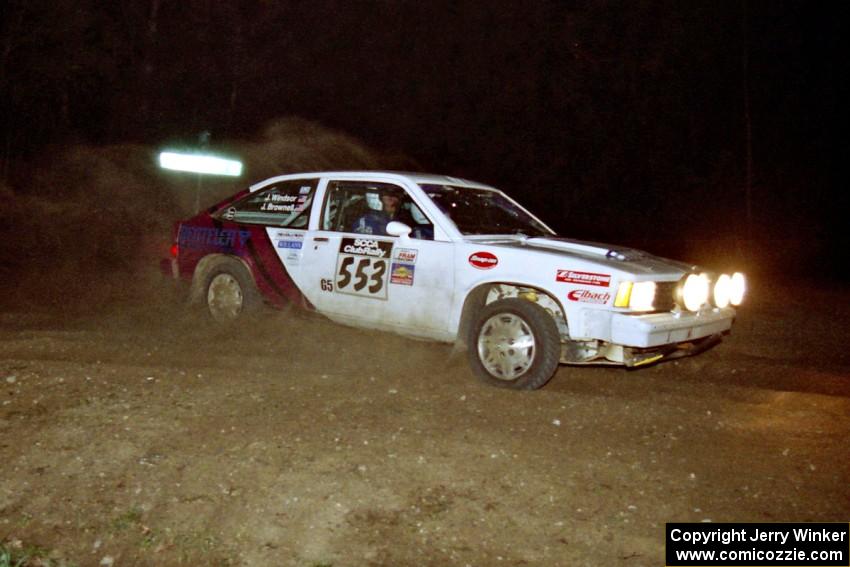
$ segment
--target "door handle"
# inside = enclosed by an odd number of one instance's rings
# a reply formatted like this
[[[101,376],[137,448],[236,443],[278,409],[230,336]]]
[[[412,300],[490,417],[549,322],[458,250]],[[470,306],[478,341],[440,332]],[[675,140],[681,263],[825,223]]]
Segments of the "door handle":
[[[327,242],[330,240],[326,237],[315,237],[314,240],[314,242]]]

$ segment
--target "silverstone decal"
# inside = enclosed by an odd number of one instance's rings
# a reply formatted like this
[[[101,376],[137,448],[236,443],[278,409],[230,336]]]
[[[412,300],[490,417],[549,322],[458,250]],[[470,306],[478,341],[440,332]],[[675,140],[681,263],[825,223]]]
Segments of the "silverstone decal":
[[[593,273],[569,270],[562,270],[557,270],[556,281],[560,282],[603,287],[609,287],[611,276],[606,274]]]
[[[610,300],[611,296],[609,292],[598,292],[586,290],[573,290],[567,294],[567,298],[572,301],[596,304],[605,304]]]
[[[385,300],[387,296],[387,281],[389,277],[388,263],[392,250],[392,242],[378,240],[367,238],[343,238],[341,242],[337,260],[336,275],[336,292],[358,296]]]
[[[468,259],[469,263],[474,267],[478,269],[493,269],[498,263],[498,259],[493,253],[482,251],[471,254]]]
[[[181,247],[191,249],[222,248],[228,249],[239,248],[244,248],[248,242],[251,236],[251,232],[247,230],[204,227],[196,227],[183,225],[180,228],[178,239]]]
[[[400,285],[412,286],[414,283],[414,278],[415,266],[412,264],[406,264],[393,262],[391,269],[390,283]]]
[[[403,263],[410,264],[415,264],[418,253],[417,249],[400,248],[396,248],[393,255],[393,259]]]

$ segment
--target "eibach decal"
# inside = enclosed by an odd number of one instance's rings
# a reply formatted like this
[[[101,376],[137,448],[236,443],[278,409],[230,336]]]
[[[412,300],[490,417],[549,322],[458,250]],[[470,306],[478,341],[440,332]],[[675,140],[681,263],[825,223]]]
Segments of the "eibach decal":
[[[604,274],[557,269],[556,281],[559,282],[604,287],[609,287],[611,279],[611,275]]]
[[[573,290],[567,294],[567,298],[571,301],[596,304],[606,304],[611,298],[611,294],[607,292],[598,292],[587,290]]]
[[[494,254],[484,251],[471,254],[468,259],[469,264],[478,269],[492,269],[498,265],[498,259]]]

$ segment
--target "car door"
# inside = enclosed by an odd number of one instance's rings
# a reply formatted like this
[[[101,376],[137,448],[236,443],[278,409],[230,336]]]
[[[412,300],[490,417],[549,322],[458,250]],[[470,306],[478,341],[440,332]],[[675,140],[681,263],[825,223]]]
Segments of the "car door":
[[[453,264],[453,243],[433,240],[433,224],[422,212],[408,191],[401,184],[358,180],[330,179],[323,187],[324,200],[319,223],[305,235],[300,269],[305,288],[316,290],[308,297],[319,311],[338,321],[365,327],[397,331],[430,338],[444,338],[447,332],[454,283]],[[409,237],[395,237],[386,234],[384,218],[390,193],[399,196],[401,210],[395,219],[412,226],[413,231]]]

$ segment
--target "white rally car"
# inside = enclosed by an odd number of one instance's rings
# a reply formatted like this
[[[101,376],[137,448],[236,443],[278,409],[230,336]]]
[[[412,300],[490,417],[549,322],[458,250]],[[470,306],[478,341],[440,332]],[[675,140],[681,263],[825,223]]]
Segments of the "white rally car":
[[[162,261],[164,272],[189,284],[191,300],[205,304],[214,320],[235,320],[262,303],[278,306],[293,303],[344,324],[387,331],[454,344],[466,350],[473,372],[491,384],[519,389],[538,389],[550,379],[560,363],[635,366],[702,351],[730,329],[746,288],[743,274],[711,274],[690,266],[637,251],[562,238],[503,192],[489,186],[457,178],[425,174],[366,171],[309,173],[279,176],[258,183],[194,217],[175,224],[171,258]]]

